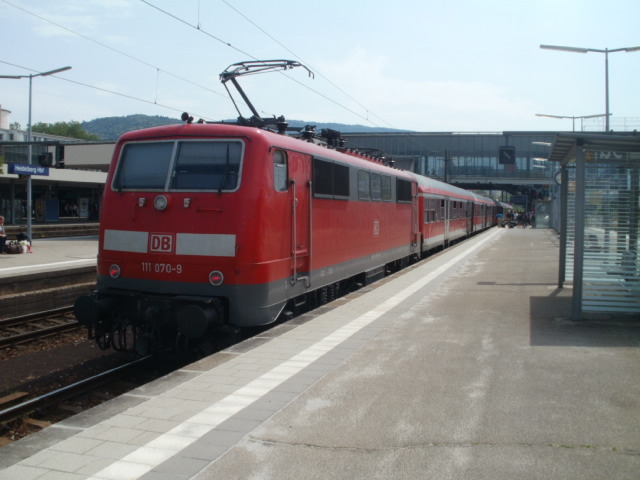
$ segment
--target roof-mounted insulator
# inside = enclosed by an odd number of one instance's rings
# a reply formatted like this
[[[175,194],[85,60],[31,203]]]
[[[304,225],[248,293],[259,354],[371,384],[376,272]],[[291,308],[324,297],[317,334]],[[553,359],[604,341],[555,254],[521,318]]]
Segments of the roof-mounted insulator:
[[[315,130],[316,126],[308,125],[307,124],[301,132],[302,138],[307,141],[311,141],[315,135]]]
[[[183,112],[181,116],[182,121],[186,122],[187,124],[191,124],[193,121],[195,119],[186,112]]]
[[[277,130],[279,134],[285,134],[289,124],[286,120],[284,116],[279,116],[276,123]]]

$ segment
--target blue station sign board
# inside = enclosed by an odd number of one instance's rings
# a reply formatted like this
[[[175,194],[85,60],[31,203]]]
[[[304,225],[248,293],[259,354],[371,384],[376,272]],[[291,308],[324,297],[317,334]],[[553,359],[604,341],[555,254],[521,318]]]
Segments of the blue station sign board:
[[[44,167],[39,165],[29,164],[22,164],[10,163],[8,166],[8,173],[12,174],[25,175],[32,175],[49,176],[49,167]]]

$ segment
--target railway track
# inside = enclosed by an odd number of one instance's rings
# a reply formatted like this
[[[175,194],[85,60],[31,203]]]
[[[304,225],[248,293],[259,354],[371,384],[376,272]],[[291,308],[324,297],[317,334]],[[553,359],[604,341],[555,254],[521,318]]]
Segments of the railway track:
[[[70,306],[47,311],[0,320],[0,349],[48,337],[54,335],[69,331],[78,330],[81,326],[73,314],[73,307]]]
[[[155,367],[150,366],[151,356],[136,359],[130,362],[32,398],[25,392],[17,392],[0,399],[0,445],[9,443],[50,425],[121,394],[162,375]]]

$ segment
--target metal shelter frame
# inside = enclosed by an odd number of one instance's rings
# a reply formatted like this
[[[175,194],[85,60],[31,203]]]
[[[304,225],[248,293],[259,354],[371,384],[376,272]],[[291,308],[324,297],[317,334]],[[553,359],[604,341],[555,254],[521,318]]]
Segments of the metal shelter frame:
[[[615,316],[640,314],[640,269],[638,252],[640,247],[640,134],[634,132],[627,134],[616,133],[590,134],[557,134],[548,160],[560,164],[560,174],[557,180],[560,184],[560,249],[558,287],[562,288],[567,281],[573,282],[572,320],[582,320],[588,315],[600,315]]]

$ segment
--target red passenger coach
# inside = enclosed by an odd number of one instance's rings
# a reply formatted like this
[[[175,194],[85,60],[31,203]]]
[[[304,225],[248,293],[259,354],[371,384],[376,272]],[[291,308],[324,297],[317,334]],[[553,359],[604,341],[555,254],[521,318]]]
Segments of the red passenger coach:
[[[419,186],[419,196],[420,210],[423,214],[423,221],[421,231],[421,243],[423,252],[438,248],[445,248],[454,242],[468,237],[495,224],[494,212],[495,202],[491,199],[448,184],[427,177],[415,176]]]

